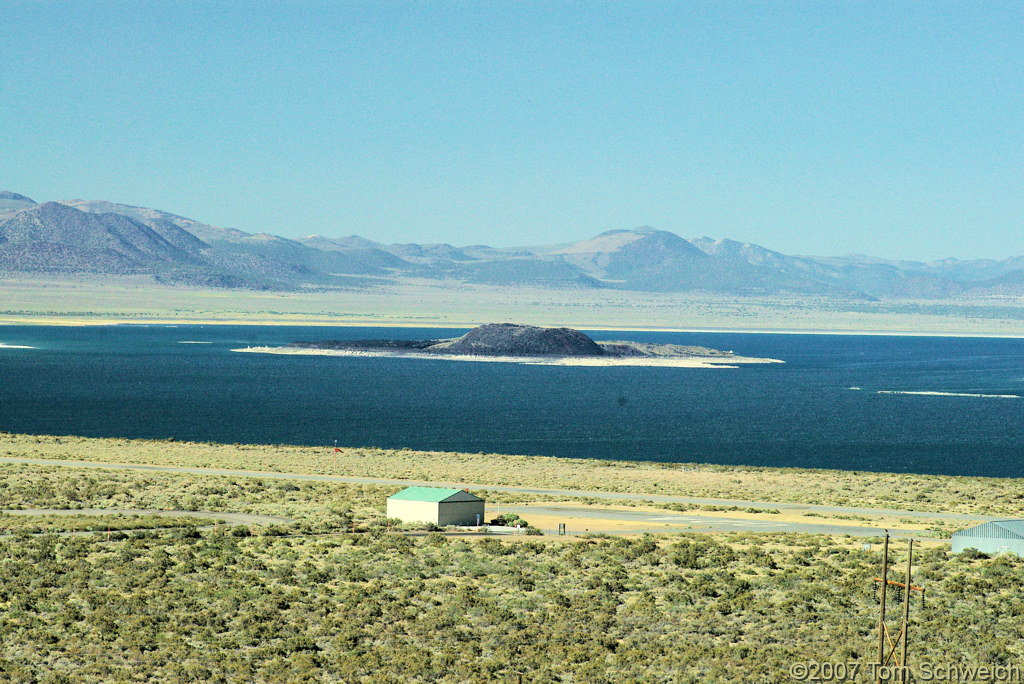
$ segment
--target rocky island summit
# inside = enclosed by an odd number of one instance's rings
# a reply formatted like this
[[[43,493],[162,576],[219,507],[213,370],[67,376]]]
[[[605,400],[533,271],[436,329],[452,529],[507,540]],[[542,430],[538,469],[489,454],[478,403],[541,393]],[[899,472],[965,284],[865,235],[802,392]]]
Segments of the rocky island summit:
[[[596,341],[582,332],[568,328],[549,328],[509,323],[482,325],[457,338],[420,340],[385,339],[379,340],[334,340],[294,342],[283,347],[252,347],[235,351],[292,354],[312,354],[346,356],[395,356],[457,360],[499,361],[553,365],[632,365],[698,367],[730,367],[742,363],[773,363],[774,359],[759,359],[739,356],[731,352],[696,346],[645,343],[632,341]]]

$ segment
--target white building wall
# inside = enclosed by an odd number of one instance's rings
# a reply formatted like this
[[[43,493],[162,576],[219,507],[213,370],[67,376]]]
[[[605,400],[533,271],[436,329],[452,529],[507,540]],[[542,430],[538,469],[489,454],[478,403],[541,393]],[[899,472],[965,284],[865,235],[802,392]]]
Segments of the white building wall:
[[[400,519],[404,522],[432,523],[438,525],[442,525],[438,519],[438,512],[439,504],[435,502],[428,502],[394,499],[387,499],[387,517]]]
[[[450,525],[471,526],[478,524],[478,514],[480,523],[485,523],[485,501],[445,502],[438,503],[396,499],[387,499],[386,517],[399,519],[404,522],[417,523],[432,523],[441,527]]]

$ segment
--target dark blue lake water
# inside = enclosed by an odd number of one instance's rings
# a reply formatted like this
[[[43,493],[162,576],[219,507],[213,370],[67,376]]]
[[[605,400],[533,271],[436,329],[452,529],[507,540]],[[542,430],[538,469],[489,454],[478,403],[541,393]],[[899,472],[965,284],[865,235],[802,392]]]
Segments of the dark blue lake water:
[[[0,348],[0,430],[41,434],[165,438],[220,442],[366,446],[598,458],[1024,477],[1024,363],[1024,340],[862,336],[680,333],[592,333],[595,338],[696,344],[784,360],[786,365],[760,365],[729,369],[567,367],[386,358],[350,358],[233,353],[230,349],[248,345],[280,345],[294,340],[451,337],[462,330],[240,326],[0,327],[0,344],[30,346],[34,349]],[[1013,398],[886,394],[889,390],[1020,396]]]

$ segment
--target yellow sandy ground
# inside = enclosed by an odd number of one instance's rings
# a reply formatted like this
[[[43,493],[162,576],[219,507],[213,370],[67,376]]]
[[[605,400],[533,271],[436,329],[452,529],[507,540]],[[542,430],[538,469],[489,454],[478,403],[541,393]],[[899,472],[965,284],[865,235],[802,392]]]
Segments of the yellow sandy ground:
[[[858,520],[834,516],[806,516],[799,512],[782,510],[778,514],[746,511],[708,511],[697,509],[679,512],[652,507],[635,507],[616,505],[600,505],[566,502],[558,503],[516,504],[517,508],[585,508],[597,511],[605,510],[614,511],[647,512],[655,517],[670,514],[690,515],[710,518],[731,519],[770,522],[840,525],[873,529],[906,530],[925,537],[933,534],[926,528],[944,521],[933,519],[908,521],[897,516],[858,516]],[[606,520],[579,516],[568,513],[561,515],[529,512],[519,514],[532,525],[544,530],[557,529],[559,523],[565,523],[571,533],[596,532],[612,532],[624,529],[648,529],[651,533],[668,529],[677,530],[682,526],[673,523],[623,520]],[[501,505],[488,504],[486,515],[489,520],[501,512]],[[690,527],[701,528],[696,523]],[[963,522],[959,520],[958,525],[963,527]]]

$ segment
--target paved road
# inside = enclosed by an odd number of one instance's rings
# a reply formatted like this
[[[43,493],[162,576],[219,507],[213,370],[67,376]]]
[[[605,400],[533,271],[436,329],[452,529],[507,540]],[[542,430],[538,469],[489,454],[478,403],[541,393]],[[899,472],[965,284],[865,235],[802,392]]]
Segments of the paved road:
[[[609,501],[638,501],[695,505],[737,506],[742,507],[833,514],[849,514],[869,516],[897,516],[903,518],[920,518],[922,524],[931,519],[981,521],[1001,519],[996,516],[888,509],[690,497],[527,487],[356,477],[206,468],[5,457],[0,457],[0,463],[7,463],[152,472],[161,472],[306,481],[405,486],[443,486],[514,493],[599,499]],[[793,532],[874,536],[881,533],[881,528],[804,522],[755,521],[670,512],[658,513],[583,508],[571,509],[559,506],[551,508],[552,514],[567,515],[566,510],[577,510],[576,517],[611,520],[635,520],[639,522],[659,522],[694,531],[712,531],[731,530]],[[624,533],[652,531],[650,526],[642,529],[618,531]],[[502,505],[503,511],[517,512],[517,507]],[[538,507],[532,506],[523,509],[538,513]],[[892,530],[894,537],[903,534]]]

